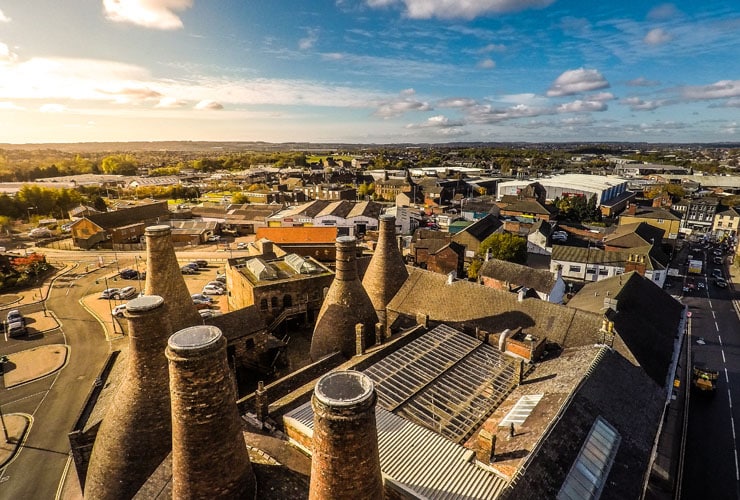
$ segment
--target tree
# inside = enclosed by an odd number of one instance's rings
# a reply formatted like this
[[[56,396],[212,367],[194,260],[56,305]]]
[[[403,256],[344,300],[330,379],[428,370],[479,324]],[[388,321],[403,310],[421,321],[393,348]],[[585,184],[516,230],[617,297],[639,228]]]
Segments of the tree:
[[[128,175],[135,175],[137,172],[137,166],[135,158],[129,155],[112,155],[104,158],[101,163],[101,168],[103,172],[107,174]]]
[[[478,253],[480,257],[484,257],[490,248],[492,258],[523,264],[527,262],[527,243],[526,239],[509,233],[501,233],[499,234],[494,234],[485,239],[480,245]]]

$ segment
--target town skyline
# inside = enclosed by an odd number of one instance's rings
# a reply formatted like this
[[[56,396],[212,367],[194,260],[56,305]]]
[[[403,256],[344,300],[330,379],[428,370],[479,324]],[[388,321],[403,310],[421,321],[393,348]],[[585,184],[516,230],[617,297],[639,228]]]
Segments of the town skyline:
[[[732,143],[740,140],[736,115],[740,102],[740,66],[734,55],[740,47],[740,12],[727,0],[705,6],[686,1],[610,6],[563,0],[481,0],[457,4],[433,0],[343,0],[302,3],[291,0],[272,5],[247,5],[231,0],[207,3],[202,0],[131,0],[88,2],[73,0],[62,5],[45,0],[20,3],[0,0],[0,143],[36,143],[160,141],[248,141],[371,144],[477,142],[577,142]]]

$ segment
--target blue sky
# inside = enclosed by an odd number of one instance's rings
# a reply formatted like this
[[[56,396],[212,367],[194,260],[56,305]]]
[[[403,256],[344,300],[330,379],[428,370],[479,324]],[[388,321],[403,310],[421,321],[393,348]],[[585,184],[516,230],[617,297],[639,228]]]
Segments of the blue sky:
[[[693,142],[740,141],[740,5],[734,0],[659,2],[628,0],[617,2],[539,0],[0,0],[0,143],[160,140],[289,141],[378,143],[473,141],[614,141]]]

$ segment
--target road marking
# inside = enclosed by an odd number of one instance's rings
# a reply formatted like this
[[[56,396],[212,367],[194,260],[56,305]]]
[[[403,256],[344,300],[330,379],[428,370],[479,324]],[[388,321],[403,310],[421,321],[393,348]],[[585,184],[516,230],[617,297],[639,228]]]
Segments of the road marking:
[[[718,338],[720,346],[722,346],[722,340],[720,335],[718,335]]]
[[[711,300],[708,300],[708,302],[710,309],[713,309],[712,305]]]
[[[715,325],[716,331],[719,331],[718,323],[715,321]]]
[[[732,409],[732,399],[730,390],[728,387],[727,392],[728,392],[729,408]],[[734,431],[734,423],[733,425],[733,433]]]
[[[733,440],[735,440],[735,430],[734,419],[731,415],[731,429],[732,427]]]
[[[717,319],[716,318],[716,314],[714,310],[712,310],[712,314],[713,318]]]
[[[740,481],[740,468],[738,465],[738,458],[737,451],[735,448],[734,452],[735,458],[736,478],[737,481]]]
[[[723,349],[721,352],[723,360],[723,363],[726,363],[725,355]]]
[[[726,379],[726,383],[728,383],[729,385],[729,380],[727,368],[724,368],[724,371]]]

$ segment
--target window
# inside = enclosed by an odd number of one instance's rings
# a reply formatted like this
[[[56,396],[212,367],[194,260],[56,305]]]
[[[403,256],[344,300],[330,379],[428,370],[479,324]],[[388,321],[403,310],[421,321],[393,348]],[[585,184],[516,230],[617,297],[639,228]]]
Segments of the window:
[[[664,219],[659,219],[661,218],[657,219],[657,223],[661,224],[664,223]]]
[[[271,306],[272,308],[276,308],[279,307],[279,301],[277,297],[272,297],[271,300]]]
[[[608,276],[609,272],[610,271],[606,268],[600,268],[599,271],[599,276]]]
[[[286,308],[291,307],[292,305],[292,299],[291,295],[286,294],[283,298],[283,307]]]
[[[580,273],[581,271],[581,266],[570,265],[568,271],[570,273]]]
[[[262,298],[260,302],[260,309],[263,310],[263,311],[268,309],[268,302],[266,298]]]

